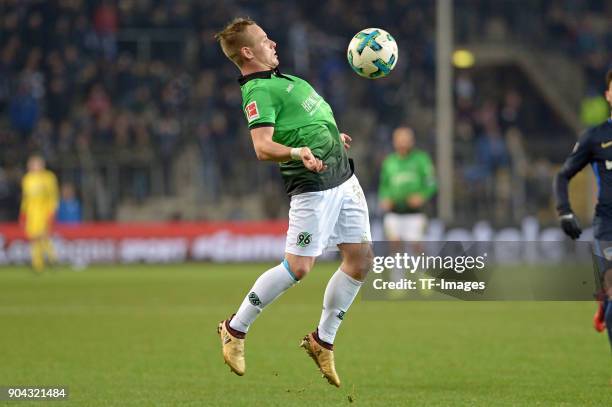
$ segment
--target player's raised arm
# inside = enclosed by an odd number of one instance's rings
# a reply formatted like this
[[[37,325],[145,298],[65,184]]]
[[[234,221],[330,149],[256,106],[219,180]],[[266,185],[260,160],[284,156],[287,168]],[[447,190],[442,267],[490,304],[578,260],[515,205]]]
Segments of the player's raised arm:
[[[256,155],[259,160],[282,162],[293,160],[301,160],[306,168],[315,172],[320,172],[324,170],[325,166],[322,161],[314,156],[308,147],[291,148],[273,141],[274,128],[269,126],[264,127],[259,127],[251,129],[251,134]]]

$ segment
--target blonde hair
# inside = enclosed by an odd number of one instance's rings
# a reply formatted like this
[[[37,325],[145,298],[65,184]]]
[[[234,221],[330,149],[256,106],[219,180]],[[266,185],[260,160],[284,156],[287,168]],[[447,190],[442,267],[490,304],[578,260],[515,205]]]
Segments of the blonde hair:
[[[215,39],[219,42],[224,54],[240,68],[244,62],[240,51],[242,47],[252,45],[252,40],[246,32],[246,27],[257,24],[252,19],[248,18],[238,17],[229,22],[222,31],[215,34]]]

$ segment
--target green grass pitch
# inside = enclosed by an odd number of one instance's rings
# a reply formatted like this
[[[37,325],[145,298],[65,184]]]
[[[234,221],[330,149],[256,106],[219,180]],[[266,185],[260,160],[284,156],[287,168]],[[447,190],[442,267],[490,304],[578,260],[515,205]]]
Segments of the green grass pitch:
[[[0,385],[68,385],[71,398],[51,405],[92,406],[399,406],[612,406],[610,351],[604,334],[596,334],[590,325],[594,302],[440,302],[363,301],[358,298],[346,317],[336,340],[336,364],[344,386],[337,390],[321,378],[313,363],[298,346],[301,337],[318,323],[324,287],[336,264],[318,264],[310,275],[264,311],[247,336],[247,371],[244,377],[235,376],[223,362],[216,330],[216,322],[234,312],[257,276],[270,265],[230,265],[196,264],[153,266],[140,265],[92,267],[82,272],[60,270],[36,277],[26,268],[0,268]],[[43,405],[39,402],[4,402],[10,406]]]

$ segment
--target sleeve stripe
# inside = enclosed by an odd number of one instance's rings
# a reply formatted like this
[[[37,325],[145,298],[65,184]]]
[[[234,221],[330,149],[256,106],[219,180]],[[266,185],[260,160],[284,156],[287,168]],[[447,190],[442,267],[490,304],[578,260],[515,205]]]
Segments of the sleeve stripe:
[[[275,123],[256,123],[249,126],[249,129],[252,129],[262,127],[275,127]]]

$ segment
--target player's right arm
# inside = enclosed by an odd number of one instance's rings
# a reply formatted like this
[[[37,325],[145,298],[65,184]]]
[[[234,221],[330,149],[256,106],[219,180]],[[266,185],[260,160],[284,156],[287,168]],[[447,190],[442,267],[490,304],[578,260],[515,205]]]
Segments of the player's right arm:
[[[266,88],[257,86],[252,88],[243,95],[244,101],[244,111],[249,127],[256,155],[259,160],[282,162],[286,162],[292,160],[301,160],[307,169],[316,172],[324,171],[326,167],[322,161],[314,156],[310,149],[304,146],[295,148],[292,148],[273,141],[274,127],[276,122],[278,106],[278,101],[273,100],[272,96]]]
[[[256,155],[259,160],[280,162],[284,162],[296,159],[300,159],[307,169],[316,172],[324,171],[326,167],[321,160],[315,157],[312,153],[309,147],[291,148],[273,141],[274,127],[267,126],[265,127],[257,127],[250,130]]]
[[[564,163],[561,169],[555,177],[553,184],[553,191],[555,195],[556,205],[562,229],[567,235],[573,239],[577,239],[580,235],[582,231],[575,216],[572,211],[569,199],[568,187],[571,179],[591,161],[592,157],[592,151],[591,140],[589,136],[589,132],[582,136],[576,144],[573,150]]]

